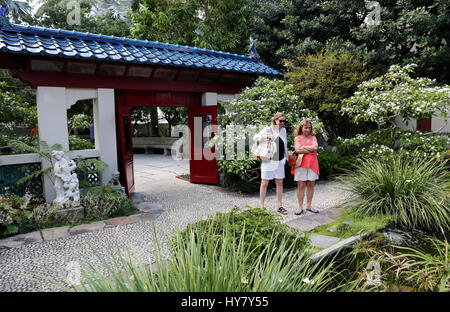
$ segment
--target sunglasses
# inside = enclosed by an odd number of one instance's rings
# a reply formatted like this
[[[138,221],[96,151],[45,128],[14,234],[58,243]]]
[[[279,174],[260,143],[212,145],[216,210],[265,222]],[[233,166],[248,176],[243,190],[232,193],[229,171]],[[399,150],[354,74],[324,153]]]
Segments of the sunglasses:
[[[286,120],[277,120],[281,123],[286,123]]]

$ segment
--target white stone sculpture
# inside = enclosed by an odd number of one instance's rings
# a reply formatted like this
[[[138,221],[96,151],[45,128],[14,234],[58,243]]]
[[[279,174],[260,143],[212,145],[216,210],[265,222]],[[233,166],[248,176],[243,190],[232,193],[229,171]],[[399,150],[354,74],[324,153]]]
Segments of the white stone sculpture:
[[[54,185],[56,193],[56,198],[53,202],[60,204],[64,204],[70,201],[78,201],[80,197],[79,188],[79,181],[76,174],[71,172],[76,169],[76,163],[72,160],[68,161],[68,160],[64,158],[64,151],[52,151],[52,156],[56,161],[53,166],[53,170],[55,178],[55,182]]]
[[[120,176],[120,172],[116,171],[113,171],[112,173],[112,177],[109,183],[108,184],[112,189],[116,190],[117,193],[121,195],[126,196],[126,192],[124,187],[122,186],[121,185],[119,180]]]
[[[71,198],[75,201],[78,202],[80,198],[79,185],[79,181],[76,173],[73,173],[70,179],[64,183],[64,188],[66,191],[66,197]]]

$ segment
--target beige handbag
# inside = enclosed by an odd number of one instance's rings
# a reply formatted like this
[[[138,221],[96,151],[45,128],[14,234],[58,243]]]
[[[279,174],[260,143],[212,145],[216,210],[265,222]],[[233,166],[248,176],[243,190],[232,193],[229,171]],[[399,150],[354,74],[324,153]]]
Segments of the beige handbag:
[[[266,137],[264,137],[261,139],[256,141],[252,146],[250,152],[253,156],[262,160],[267,160],[271,159],[274,155],[276,151],[276,145],[273,139],[274,138],[270,139]],[[270,128],[271,132],[272,136],[273,135],[272,128]]]
[[[299,154],[296,152],[289,152],[288,155],[288,165],[293,168],[297,168],[301,166],[302,161],[304,154]]]

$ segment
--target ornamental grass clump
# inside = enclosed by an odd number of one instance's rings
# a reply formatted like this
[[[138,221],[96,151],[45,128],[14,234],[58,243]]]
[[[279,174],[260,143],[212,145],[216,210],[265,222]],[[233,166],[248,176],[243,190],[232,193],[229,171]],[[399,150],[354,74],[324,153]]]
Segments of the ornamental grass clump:
[[[339,178],[355,196],[359,203],[356,209],[357,213],[370,216],[383,215],[391,215],[396,226],[407,228],[420,228],[425,230],[442,232],[449,230],[449,217],[450,213],[449,202],[449,194],[450,184],[446,161],[440,162],[435,158],[414,158],[403,155],[395,155],[384,158],[361,160],[357,163],[355,170],[349,171],[343,176]]]
[[[334,280],[339,284],[332,291],[355,291],[359,292],[378,291],[410,291],[448,292],[450,288],[448,253],[448,241],[428,236],[422,237],[421,240],[429,246],[426,251],[419,247],[394,246],[388,243],[386,239],[381,235],[369,241],[363,241],[354,246],[350,247],[351,251],[341,256],[340,261],[335,264],[337,273]]]

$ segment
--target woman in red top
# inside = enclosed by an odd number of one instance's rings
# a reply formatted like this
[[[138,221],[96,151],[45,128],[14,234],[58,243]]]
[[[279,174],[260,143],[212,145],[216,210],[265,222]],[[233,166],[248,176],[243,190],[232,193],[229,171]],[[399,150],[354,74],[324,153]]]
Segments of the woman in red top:
[[[295,175],[294,179],[297,183],[297,194],[299,206],[299,211],[294,214],[299,215],[304,212],[303,208],[304,194],[305,188],[306,186],[307,208],[306,210],[317,214],[319,211],[311,207],[312,200],[314,193],[315,180],[319,179],[319,167],[317,155],[318,144],[316,137],[312,135],[312,123],[308,120],[304,119],[300,124],[295,133],[296,135],[294,142],[294,148],[297,153],[304,155],[300,166],[292,169],[291,174]]]

